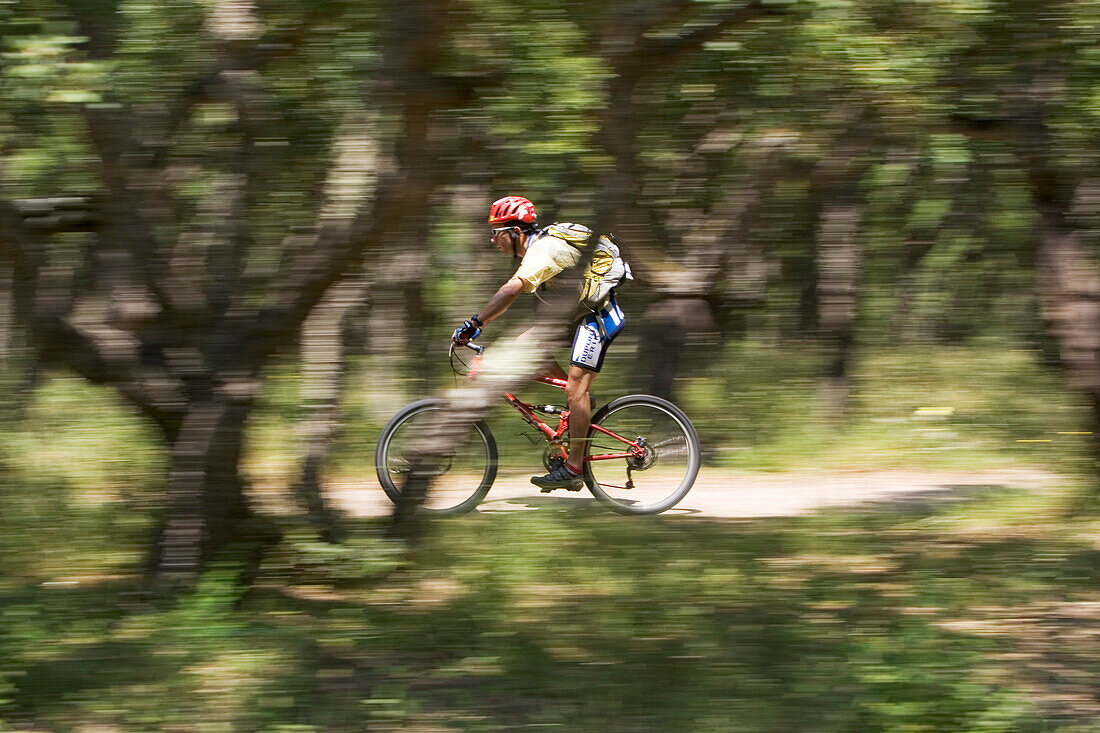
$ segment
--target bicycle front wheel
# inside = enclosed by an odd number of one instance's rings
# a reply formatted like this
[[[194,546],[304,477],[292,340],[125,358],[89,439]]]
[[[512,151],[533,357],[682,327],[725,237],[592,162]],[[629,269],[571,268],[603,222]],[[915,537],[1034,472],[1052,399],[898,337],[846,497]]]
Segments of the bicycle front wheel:
[[[444,460],[438,468],[432,480],[427,499],[421,510],[434,514],[449,515],[465,513],[475,508],[485,496],[495,479],[497,468],[497,451],[495,441],[487,424],[482,421],[478,421],[467,427],[454,455]],[[415,442],[421,439],[442,417],[442,403],[437,400],[424,400],[409,405],[392,418],[382,430],[376,447],[375,460],[378,479],[387,496],[396,503],[411,467],[410,455]]]
[[[589,489],[598,500],[613,511],[624,514],[657,514],[674,506],[688,493],[699,471],[701,451],[696,432],[687,416],[669,401],[649,395],[631,395],[609,402],[593,416],[584,469],[584,479]],[[631,442],[643,449],[630,457],[606,458],[601,457],[631,452]]]

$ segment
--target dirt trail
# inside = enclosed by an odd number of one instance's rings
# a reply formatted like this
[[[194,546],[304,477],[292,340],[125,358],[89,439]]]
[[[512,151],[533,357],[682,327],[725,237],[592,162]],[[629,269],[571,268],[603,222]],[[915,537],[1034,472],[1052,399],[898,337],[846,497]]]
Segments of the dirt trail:
[[[959,495],[991,487],[1039,490],[1056,486],[1061,477],[1043,470],[1019,468],[999,470],[939,472],[897,470],[857,472],[813,472],[754,474],[703,469],[691,491],[678,506],[665,514],[721,518],[739,518],[792,516],[827,507],[854,506],[868,502],[906,500],[927,497]],[[587,490],[578,493],[559,491],[544,496],[529,482],[530,472],[509,471],[499,476],[478,512],[533,510],[546,506],[595,502]],[[375,480],[352,482],[334,482],[328,489],[328,496],[339,506],[354,516],[385,516],[393,509]]]

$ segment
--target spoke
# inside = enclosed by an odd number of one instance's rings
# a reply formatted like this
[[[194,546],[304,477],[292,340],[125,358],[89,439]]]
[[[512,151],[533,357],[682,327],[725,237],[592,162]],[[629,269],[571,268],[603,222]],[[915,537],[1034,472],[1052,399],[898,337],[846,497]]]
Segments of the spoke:
[[[660,442],[652,444],[650,447],[655,448],[660,448],[668,445],[677,444],[683,447],[687,447],[687,442],[683,436],[676,436]]]
[[[426,508],[433,511],[446,512],[458,507],[476,495],[482,486],[492,482],[492,476],[495,472],[489,446],[484,435],[474,426],[470,426],[465,437],[454,454],[440,461],[434,468],[432,489],[425,503]],[[434,409],[426,409],[410,416],[390,433],[385,449],[388,457],[385,464],[389,477],[389,491],[399,490],[413,467],[409,456],[419,436],[433,424],[440,414]]]
[[[604,417],[600,426],[613,435],[603,434],[603,438],[591,446],[592,455],[600,451],[629,454],[613,460],[588,461],[589,471],[602,495],[600,500],[622,508],[629,508],[629,513],[645,513],[650,506],[659,511],[667,500],[681,496],[685,487],[690,488],[697,470],[695,450],[687,428],[675,415],[658,405],[640,401],[620,407]],[[635,452],[631,447],[635,442],[645,450]]]

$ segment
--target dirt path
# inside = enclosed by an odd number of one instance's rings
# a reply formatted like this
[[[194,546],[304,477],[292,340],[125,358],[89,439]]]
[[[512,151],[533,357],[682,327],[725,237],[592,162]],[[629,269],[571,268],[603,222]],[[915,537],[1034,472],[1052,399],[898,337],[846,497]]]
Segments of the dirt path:
[[[937,495],[964,494],[991,487],[1039,490],[1056,486],[1060,479],[1057,475],[1037,469],[1015,469],[957,472],[891,471],[752,474],[703,469],[691,491],[680,504],[665,514],[721,518],[738,518],[792,516],[827,507],[854,506],[868,502],[906,500]],[[510,471],[499,476],[478,512],[534,510],[547,506],[595,502],[587,490],[578,493],[559,491],[545,496],[529,483],[530,472]],[[354,516],[385,516],[393,509],[375,480],[354,482],[334,482],[328,489],[329,498]]]

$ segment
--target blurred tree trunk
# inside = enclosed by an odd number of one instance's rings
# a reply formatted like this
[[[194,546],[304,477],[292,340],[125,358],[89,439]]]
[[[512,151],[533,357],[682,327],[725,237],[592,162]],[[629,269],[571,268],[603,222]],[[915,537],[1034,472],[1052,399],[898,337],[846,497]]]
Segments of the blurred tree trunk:
[[[408,367],[407,372],[413,379],[413,390],[418,393],[423,393],[430,383],[432,360],[426,357],[432,353],[432,340],[434,321],[432,309],[426,298],[428,281],[432,273],[428,248],[427,217],[422,222],[412,250],[417,256],[415,265],[410,269],[402,286],[406,319],[406,350],[401,359]]]
[[[898,213],[899,218],[908,222],[905,229],[896,287],[896,306],[890,329],[898,343],[910,343],[920,340],[918,332],[919,324],[914,311],[917,300],[920,269],[921,263],[934,246],[942,226],[918,220],[918,211],[929,188],[927,180],[929,166],[926,155],[918,154],[920,158],[907,180],[900,197],[904,204]]]
[[[1071,385],[1084,394],[1092,410],[1092,431],[1094,443],[1094,462],[1100,466],[1100,274],[1093,249],[1085,244],[1086,234],[1075,225],[1072,216],[1074,195],[1080,184],[1076,176],[1056,162],[1055,145],[1047,117],[1048,109],[1064,83],[1060,75],[1040,69],[1022,97],[1015,124],[1019,152],[1025,164],[1033,200],[1039,214],[1037,263],[1039,296],[1047,328],[1059,347],[1060,358]]]
[[[750,240],[752,219],[762,207],[767,193],[773,183],[772,150],[762,149],[747,156],[752,172],[750,179],[738,187],[732,187],[721,199],[705,210],[696,212],[693,224],[679,243],[683,253],[679,261],[653,277],[657,297],[642,314],[638,361],[649,378],[647,388],[650,393],[670,399],[675,396],[675,386],[686,364],[698,363],[697,357],[704,349],[717,347],[726,336],[736,333],[737,328],[728,322],[762,293],[761,278],[767,277],[761,264],[763,256]]]
[[[431,328],[435,321],[424,295],[432,273],[424,223],[410,223],[409,238],[372,268],[373,294],[368,328],[374,357],[383,359],[384,367],[367,377],[375,389],[385,389],[403,404],[413,394],[422,394],[430,381],[431,362],[424,356],[430,352]],[[393,405],[387,405],[384,411],[389,412]]]
[[[841,419],[846,412],[851,389],[851,363],[853,356],[859,275],[862,267],[863,249],[859,235],[866,205],[860,187],[867,163],[868,130],[864,119],[866,110],[857,108],[847,112],[853,119],[829,155],[819,163],[815,175],[822,203],[816,241],[816,288],[819,337],[824,348],[827,362],[819,386],[824,414],[831,419]]]
[[[31,349],[27,347],[22,327],[15,317],[16,304],[14,295],[15,285],[12,268],[0,259],[0,387],[5,399],[5,411],[10,417],[20,418],[32,401],[40,376],[38,360]]]
[[[668,399],[674,399],[676,382],[686,363],[698,352],[698,346],[690,340],[700,334],[714,331],[715,325],[710,303],[701,297],[664,297],[648,307],[642,315],[641,336],[638,348],[640,364],[644,373],[648,375],[647,392]]]
[[[723,9],[717,16],[701,19],[692,16],[698,9],[687,3],[674,1],[651,3],[624,14],[622,6],[609,7],[599,44],[601,54],[613,73],[608,79],[608,102],[602,114],[596,140],[614,163],[602,186],[604,199],[610,202],[609,229],[622,236],[629,249],[627,255],[638,279],[651,285],[658,298],[641,315],[640,363],[649,377],[648,390],[655,394],[672,397],[676,379],[693,346],[716,339],[715,303],[717,283],[727,263],[725,240],[733,235],[759,187],[733,191],[712,206],[685,234],[683,261],[673,262],[662,251],[659,222],[654,207],[647,205],[641,187],[646,178],[641,160],[639,137],[644,116],[644,86],[654,80],[654,70],[668,74],[692,54],[728,30],[773,11],[755,1]],[[705,155],[730,152],[731,142],[712,150],[714,140],[723,136],[704,136],[684,167],[687,176],[695,176]]]
[[[818,259],[815,254],[806,264],[805,271],[799,273],[799,278],[802,282],[799,294],[797,329],[800,335],[811,337],[818,334],[820,330],[819,322],[820,318],[819,309],[820,300],[818,290],[820,277],[818,270]]]
[[[424,298],[425,284],[430,273],[425,242],[427,218],[423,216],[423,222],[413,227],[418,234],[396,253],[370,270],[348,278],[334,285],[303,326],[301,355],[304,388],[303,401],[304,418],[299,427],[302,444],[294,493],[314,525],[328,539],[336,536],[336,513],[326,501],[323,492],[324,471],[340,427],[339,408],[348,383],[346,336],[352,329],[352,319],[362,318],[361,307],[370,294],[370,321],[375,324],[372,351],[396,367],[370,374],[369,383],[374,388],[385,379],[394,380],[396,389],[405,395],[407,377],[412,376],[416,383],[412,391],[423,392],[429,381],[431,361],[424,356],[429,353],[432,318]]]
[[[367,299],[370,287],[365,271],[344,279],[334,285],[306,320],[302,330],[301,351],[304,418],[299,428],[301,438],[300,469],[293,490],[299,502],[306,510],[311,522],[327,540],[335,538],[336,516],[323,497],[322,480],[340,424],[338,411],[347,381],[346,343],[345,338],[351,318]]]
[[[896,301],[897,307],[892,330],[896,334],[898,343],[908,344],[921,343],[928,339],[927,324],[919,318],[916,308],[921,264],[934,247],[938,230],[923,233],[914,233],[906,242],[898,280]]]
[[[1097,461],[1100,462],[1100,345],[1100,277],[1094,255],[1082,244],[1080,232],[1068,225],[1063,215],[1054,209],[1043,207],[1039,223],[1038,282],[1043,314],[1049,330],[1059,346],[1060,357],[1072,386],[1085,394],[1093,413],[1093,433],[1096,444]]]
[[[11,267],[5,263],[0,263],[0,370],[9,370],[12,366],[12,356],[15,345],[15,324],[12,317],[13,307],[13,287]]]
[[[202,73],[171,108],[152,110],[122,102],[81,107],[91,145],[98,157],[104,191],[95,226],[96,240],[80,272],[50,266],[51,240],[9,201],[0,201],[0,251],[13,263],[15,312],[42,360],[71,368],[90,381],[114,387],[161,430],[169,459],[168,493],[163,524],[152,546],[150,568],[160,577],[193,577],[210,559],[235,547],[255,553],[275,538],[274,525],[252,510],[240,468],[245,424],[254,404],[261,372],[275,354],[293,345],[308,314],[336,282],[359,266],[366,248],[421,217],[429,205],[431,160],[427,140],[432,113],[465,99],[470,83],[435,76],[440,39],[445,36],[447,0],[411,0],[387,8],[381,42],[380,69],[372,100],[400,134],[386,139],[357,112],[348,114],[349,126],[334,136],[333,157],[313,226],[293,228],[280,243],[261,242],[250,227],[275,163],[256,142],[280,134],[281,121],[264,83],[267,39],[252,2],[224,0],[209,5],[202,38],[216,56],[213,71]],[[198,103],[215,100],[233,111],[206,176],[209,190],[194,207],[175,205],[168,168],[177,131],[186,125]],[[116,52],[118,15],[79,2],[69,6],[88,41],[86,50],[94,60],[112,61]],[[268,263],[275,247],[276,267],[249,268],[252,257]],[[150,143],[150,129],[168,135]],[[164,114],[152,122],[143,115]]]
[[[819,333],[826,350],[827,363],[820,387],[825,413],[829,418],[841,418],[845,414],[851,390],[851,363],[855,337],[858,278],[862,263],[862,251],[859,234],[864,208],[857,191],[858,182],[842,184],[834,189],[829,201],[822,209],[817,241],[817,292],[819,307]]]
[[[26,298],[33,289],[32,283],[20,282],[19,277],[35,277],[34,272],[44,265],[49,237],[59,233],[83,233],[86,237],[97,225],[98,196],[83,195],[14,200],[6,204],[6,211],[0,211],[0,220],[6,220],[13,229],[6,235],[10,238],[20,232],[24,233],[26,254],[19,261],[12,246],[7,259],[3,259],[5,238],[0,235],[0,369],[8,369],[11,380],[11,395],[8,407],[10,412],[19,413],[30,403],[39,380],[41,366],[39,354],[29,339],[26,322],[20,320],[21,304],[20,295]],[[59,297],[67,297],[54,283],[50,292]],[[85,242],[85,258],[92,247]]]
[[[153,556],[156,570],[162,573],[190,573],[206,564],[224,549],[247,538],[251,541],[241,546],[251,553],[262,551],[262,547],[278,536],[271,522],[253,512],[246,497],[247,484],[238,468],[243,445],[245,422],[251,409],[258,381],[255,376],[237,375],[224,381],[216,394],[196,395],[182,415],[177,416],[179,424],[166,432],[165,439],[169,446],[168,512]]]

